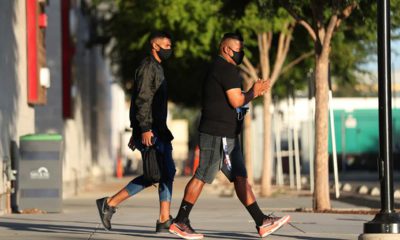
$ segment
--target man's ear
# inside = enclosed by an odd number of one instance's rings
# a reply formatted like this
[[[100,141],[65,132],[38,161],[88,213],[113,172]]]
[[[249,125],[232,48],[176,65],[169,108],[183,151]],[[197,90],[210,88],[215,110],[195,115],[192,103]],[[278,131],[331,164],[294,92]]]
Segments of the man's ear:
[[[151,44],[152,48],[153,49],[157,51],[161,50],[158,48],[160,48],[155,42],[154,40]]]
[[[228,46],[224,46],[223,48],[223,52],[228,55],[231,56],[230,53],[230,48]]]

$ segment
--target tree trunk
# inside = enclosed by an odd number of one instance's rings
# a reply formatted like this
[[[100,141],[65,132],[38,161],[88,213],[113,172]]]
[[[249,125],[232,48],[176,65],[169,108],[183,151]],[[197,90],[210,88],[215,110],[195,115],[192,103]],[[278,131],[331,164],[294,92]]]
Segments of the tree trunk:
[[[251,185],[255,184],[254,183],[253,164],[252,148],[253,144],[252,125],[252,115],[251,111],[252,111],[251,103],[249,103],[249,113],[246,114],[244,121],[244,153],[245,163],[247,171],[248,180]]]
[[[244,144],[243,142],[244,150],[244,157],[247,174],[249,183],[252,185],[254,184],[253,163],[253,159],[252,148],[253,144],[252,125],[252,112],[253,110],[251,102],[247,105],[249,105],[249,111],[246,115],[244,119],[243,128]],[[257,78],[253,78],[258,76],[254,68],[246,58],[244,61],[247,66],[247,74],[243,72],[242,74],[243,80],[243,89],[245,92],[249,91],[252,87]]]
[[[261,189],[260,196],[270,196],[272,191],[271,186],[271,160],[270,156],[271,148],[271,125],[271,115],[269,110],[270,108],[272,96],[271,91],[267,91],[263,98],[263,126],[264,130],[263,137],[263,159],[262,170],[261,185]],[[269,52],[272,40],[273,34],[272,32],[265,32],[258,35],[258,39],[260,66],[261,74],[262,79],[266,80],[270,78],[270,65]]]
[[[328,76],[329,56],[331,49],[331,43],[332,37],[336,29],[340,26],[341,22],[349,16],[358,5],[357,1],[353,1],[349,4],[339,13],[333,14],[330,18],[328,25],[325,25],[326,21],[324,14],[324,1],[313,1],[310,6],[312,11],[314,24],[312,25],[300,16],[295,11],[290,1],[282,1],[286,10],[295,18],[297,22],[305,28],[314,42],[316,61],[315,73],[316,95],[315,130],[315,140],[316,144],[315,153],[315,173],[314,210],[323,210],[331,208],[329,192],[328,135]]]
[[[285,29],[279,35],[279,42],[272,73],[271,74],[270,58],[269,53],[273,37],[273,31],[265,32],[257,34],[259,51],[260,68],[262,79],[271,81],[271,88],[278,79],[287,56],[292,38],[292,33],[295,25],[287,22]],[[271,91],[268,91],[264,96],[264,101],[263,105],[264,109],[264,116],[263,121],[264,131],[263,140],[264,144],[262,177],[261,182],[261,196],[270,196],[272,191],[271,186],[272,165],[271,152],[271,115],[269,109],[270,109],[272,96]],[[257,80],[258,77],[254,67],[245,57],[244,62],[246,66],[242,68],[247,74]],[[289,69],[307,57],[308,55],[301,56],[291,63],[287,69]]]
[[[315,76],[316,90],[315,136],[316,142],[315,165],[315,174],[314,209],[317,210],[325,210],[331,208],[329,192],[329,185],[328,142],[328,76],[329,54],[326,55],[317,55],[316,60]]]
[[[264,130],[263,139],[263,150],[264,148],[263,157],[263,164],[261,184],[261,196],[270,196],[272,192],[271,179],[272,168],[271,159],[271,116],[270,112],[271,98],[271,91],[269,91],[264,95],[263,104],[264,114],[263,121]]]

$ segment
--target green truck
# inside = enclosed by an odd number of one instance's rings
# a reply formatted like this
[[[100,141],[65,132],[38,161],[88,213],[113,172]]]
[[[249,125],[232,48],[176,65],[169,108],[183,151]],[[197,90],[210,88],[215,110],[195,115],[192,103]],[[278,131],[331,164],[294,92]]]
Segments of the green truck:
[[[378,109],[358,109],[350,112],[343,110],[334,110],[335,131],[337,155],[342,169],[348,169],[373,170],[377,168],[377,159],[379,152],[379,122]],[[396,163],[396,159],[399,155],[400,151],[400,109],[393,109],[392,114],[392,129],[394,158],[394,167],[399,169],[400,165]],[[329,139],[329,151],[331,157],[332,155],[332,149],[331,136]]]

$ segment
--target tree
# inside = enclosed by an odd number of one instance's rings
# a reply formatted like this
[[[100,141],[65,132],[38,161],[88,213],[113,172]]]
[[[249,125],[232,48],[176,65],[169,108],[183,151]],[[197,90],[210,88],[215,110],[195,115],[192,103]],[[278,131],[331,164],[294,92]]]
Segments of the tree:
[[[229,19],[229,21],[235,23],[234,26],[241,31],[244,36],[247,49],[246,56],[243,63],[240,67],[243,72],[247,85],[253,85],[249,82],[257,81],[259,77],[263,79],[269,79],[271,82],[271,88],[276,84],[284,69],[287,71],[308,57],[312,55],[312,52],[304,52],[300,54],[295,58],[291,57],[291,61],[287,61],[293,33],[296,24],[293,18],[289,15],[280,7],[269,9],[269,14],[261,13],[257,1],[251,1],[244,6],[242,16]],[[271,178],[272,168],[271,149],[271,115],[270,111],[272,96],[271,90],[263,96],[264,119],[263,156],[263,166],[261,184],[261,195],[268,196],[271,194]],[[248,115],[244,123],[244,132],[245,136],[249,136],[251,127],[250,115]],[[251,157],[251,153],[247,150],[245,153],[246,163]],[[251,168],[248,167],[249,177],[252,176]],[[247,149],[250,148],[249,143],[246,142]],[[252,61],[258,63],[252,65]]]
[[[156,0],[118,1],[101,1],[115,3],[115,10],[112,14],[111,20],[106,23],[106,33],[115,39],[111,55],[111,59],[119,68],[116,73],[120,78],[122,84],[129,95],[135,69],[143,58],[148,52],[147,42],[150,32],[156,30],[166,30],[172,33],[173,37],[174,58],[164,64],[169,86],[169,98],[176,103],[182,103],[187,106],[194,106],[199,103],[201,82],[208,62],[212,57],[218,45],[218,41],[221,35],[221,24],[219,20],[219,12],[222,5],[221,1],[215,1],[209,0],[201,1],[179,0]]]
[[[186,105],[195,105],[199,103],[200,95],[200,85],[208,62],[216,52],[218,44],[224,30],[230,31],[235,27],[243,31],[249,49],[245,54],[250,57],[244,61],[243,70],[248,78],[256,79],[260,73],[264,77],[269,77],[275,83],[277,78],[282,79],[275,85],[274,93],[281,92],[286,84],[298,85],[300,81],[291,80],[284,84],[278,84],[290,79],[304,79],[305,71],[299,68],[289,68],[300,59],[302,65],[310,62],[308,58],[299,59],[309,48],[309,41],[304,41],[304,34],[311,36],[314,49],[317,86],[319,92],[317,98],[318,115],[317,122],[317,160],[320,167],[317,183],[326,186],[315,195],[316,203],[321,210],[330,206],[329,202],[320,200],[321,196],[329,197],[327,175],[327,88],[327,68],[330,58],[334,57],[331,68],[336,81],[354,82],[353,70],[358,70],[359,64],[371,54],[372,42],[375,41],[376,26],[375,20],[376,7],[373,0],[353,1],[329,1],[307,0],[303,1],[287,0],[259,0],[259,7],[254,7],[254,1],[212,0],[197,1],[183,0],[140,0],[134,1],[112,0],[97,0],[96,2],[111,2],[116,6],[111,19],[105,25],[105,33],[116,39],[111,56],[113,62],[119,66],[118,74],[128,93],[131,86],[134,69],[149,49],[144,49],[150,30],[167,29],[174,34],[175,57],[166,63],[166,68],[171,100]],[[264,180],[264,194],[268,193],[268,184],[271,178],[266,176]],[[269,106],[272,96],[266,96],[264,107]],[[393,13],[393,18],[398,26],[400,15]],[[267,137],[266,144],[266,154],[270,151]],[[392,4],[399,6],[399,0],[391,0]],[[295,43],[297,48],[288,49],[289,45]],[[351,14],[355,16],[346,21],[342,21]],[[297,24],[303,26],[303,31],[294,26]],[[273,68],[270,63],[270,59],[274,59]],[[282,5],[287,11],[281,10]],[[358,11],[352,11],[358,6]],[[230,14],[232,9],[235,14]]]
[[[337,0],[333,1],[313,0],[302,1],[288,0],[284,0],[277,3],[282,6],[296,19],[297,23],[303,26],[309,34],[314,44],[315,64],[314,77],[315,75],[316,101],[316,123],[315,140],[316,144],[315,161],[315,180],[314,203],[314,209],[319,210],[331,209],[329,194],[328,143],[328,77],[331,53],[333,45],[333,36],[338,31],[343,31],[343,35],[338,35],[345,39],[350,39],[354,42],[358,41],[359,52],[353,50],[349,52],[356,54],[361,52],[364,56],[368,55],[360,44],[364,43],[368,46],[374,38],[376,31],[375,17],[376,11],[375,1],[347,1]],[[357,8],[361,10],[363,17],[350,21],[347,25],[343,23]]]

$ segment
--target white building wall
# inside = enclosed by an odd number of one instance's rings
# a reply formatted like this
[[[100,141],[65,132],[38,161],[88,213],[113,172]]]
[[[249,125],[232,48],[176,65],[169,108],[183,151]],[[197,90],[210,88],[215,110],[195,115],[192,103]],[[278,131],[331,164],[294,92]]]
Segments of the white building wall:
[[[113,173],[113,162],[118,144],[113,136],[119,131],[116,126],[114,116],[118,110],[113,110],[116,104],[112,101],[120,101],[119,105],[124,105],[123,92],[112,91],[111,76],[107,60],[102,53],[102,48],[97,46],[87,47],[90,31],[89,16],[83,14],[78,4],[71,9],[73,37],[75,41],[75,52],[72,62],[73,101],[73,119],[62,119],[62,85],[61,18],[61,10],[60,1],[52,1],[46,10],[48,15],[49,23],[46,35],[47,53],[47,60],[51,75],[51,86],[48,90],[48,104],[38,108],[35,123],[37,132],[43,133],[56,132],[62,134],[64,138],[63,173],[63,197],[75,194],[80,191],[94,178],[104,177]],[[113,97],[114,92],[119,97]]]
[[[130,130],[129,119],[129,107],[126,101],[125,93],[121,86],[116,82],[111,83],[111,110],[110,114],[112,123],[111,126],[112,130],[111,131],[112,135],[111,136],[111,159],[114,163],[108,163],[111,164],[110,169],[114,169],[116,161],[118,157],[117,150],[121,150],[121,160],[126,160],[128,157],[133,160],[136,159],[132,156],[132,152],[127,146],[131,133],[124,130]]]
[[[0,28],[2,32],[0,48],[0,214],[6,210],[8,204],[6,200],[9,196],[4,193],[9,190],[8,180],[4,174],[5,160],[10,158],[10,143],[12,140],[19,144],[18,140],[20,136],[34,132],[34,109],[27,104],[27,83],[26,40],[26,12],[24,0],[16,0],[12,1],[0,1]]]
[[[172,153],[173,157],[176,167],[177,171],[177,175],[181,174],[184,168],[185,162],[187,160],[189,153],[188,145],[189,139],[189,130],[188,121],[185,119],[176,119],[172,120],[169,120],[167,124],[168,124],[168,127],[174,136],[174,140],[172,142],[173,151]]]
[[[91,117],[95,117],[97,121],[97,128],[93,130],[97,132],[97,166],[100,166],[103,170],[109,174],[113,173],[113,163],[115,162],[119,144],[113,144],[113,136],[118,135],[121,130],[117,128],[119,124],[118,117],[118,113],[112,109],[113,107],[113,100],[117,100],[117,98],[112,96],[112,77],[107,60],[102,55],[100,47],[95,47],[91,50],[95,53],[94,57],[96,62],[96,68],[95,83],[94,87],[96,96],[96,115]],[[124,105],[124,100],[118,104]],[[117,146],[117,148],[113,148],[112,145]]]
[[[64,124],[65,146],[66,151],[64,162],[64,196],[74,194],[78,191],[82,190],[87,183],[92,179],[103,179],[113,172],[113,158],[112,153],[117,151],[112,146],[112,125],[113,125],[111,113],[112,104],[111,91],[111,77],[106,58],[102,55],[102,51],[101,47],[93,46],[88,49],[87,45],[90,29],[88,16],[83,15],[81,10],[78,7],[73,10],[77,24],[75,52],[73,63],[72,76],[75,87],[74,118],[65,120]]]

